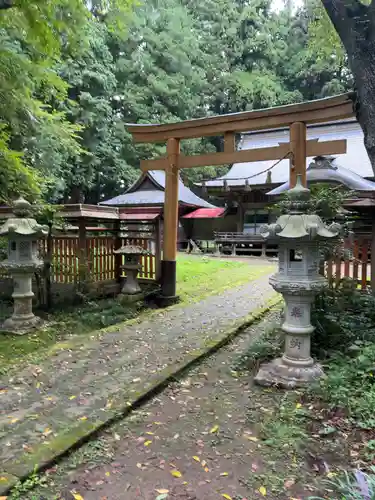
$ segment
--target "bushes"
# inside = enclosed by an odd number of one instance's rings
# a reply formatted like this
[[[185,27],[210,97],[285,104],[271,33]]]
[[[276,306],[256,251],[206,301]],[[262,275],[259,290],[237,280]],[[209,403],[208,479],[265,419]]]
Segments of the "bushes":
[[[326,359],[338,353],[346,354],[350,351],[358,350],[367,343],[375,341],[375,297],[369,293],[364,293],[356,289],[353,281],[349,279],[343,279],[337,288],[330,287],[316,298],[312,316],[312,322],[316,328],[312,338],[312,354],[319,359]]]
[[[334,481],[326,481],[327,486],[334,489],[338,493],[342,495],[341,499],[362,500],[375,500],[375,467],[370,468],[370,473],[366,474],[361,471],[357,471],[352,474],[345,473],[343,477]],[[310,500],[325,500],[322,498],[312,497]]]

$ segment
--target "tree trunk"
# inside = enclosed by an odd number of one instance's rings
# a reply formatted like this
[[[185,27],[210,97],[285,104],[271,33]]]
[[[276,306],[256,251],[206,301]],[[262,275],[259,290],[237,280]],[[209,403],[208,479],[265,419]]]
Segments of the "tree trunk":
[[[375,5],[373,1],[369,6],[363,4],[358,0],[321,0],[342,42],[347,53],[349,65],[354,77],[357,96],[355,106],[357,118],[363,130],[365,146],[375,174]]]

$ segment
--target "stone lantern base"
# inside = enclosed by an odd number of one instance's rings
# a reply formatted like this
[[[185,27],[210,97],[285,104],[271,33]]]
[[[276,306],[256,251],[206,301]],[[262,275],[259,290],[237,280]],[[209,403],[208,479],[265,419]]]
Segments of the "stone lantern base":
[[[3,331],[20,335],[26,334],[39,327],[43,324],[43,320],[32,313],[32,298],[34,294],[32,293],[27,297],[18,297],[13,293],[14,303],[14,311],[12,316],[6,320],[1,327]]]
[[[324,374],[322,367],[311,359],[311,365],[309,366],[304,365],[298,366],[287,364],[283,358],[277,358],[269,363],[262,365],[254,380],[259,385],[267,387],[275,386],[286,389],[293,389],[298,387],[302,387],[323,376]]]
[[[23,335],[28,333],[35,329],[41,327],[44,322],[41,318],[34,315],[30,316],[32,317],[26,318],[27,317],[18,318],[13,316],[5,321],[1,327],[3,331],[19,335]]]

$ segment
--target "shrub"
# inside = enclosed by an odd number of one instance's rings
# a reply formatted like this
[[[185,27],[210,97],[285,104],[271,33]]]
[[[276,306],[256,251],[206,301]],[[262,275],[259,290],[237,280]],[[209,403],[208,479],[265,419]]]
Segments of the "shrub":
[[[312,354],[319,359],[324,359],[338,353],[343,354],[360,347],[364,343],[375,340],[375,298],[372,294],[362,292],[356,289],[353,281],[349,279],[343,279],[337,288],[330,287],[316,297],[312,315],[312,322],[316,328],[312,336]]]
[[[367,474],[359,470],[354,473],[345,473],[343,477],[335,480],[325,481],[325,484],[339,494],[342,495],[341,498],[355,500],[375,500],[375,468],[371,467],[371,472]],[[308,500],[323,500],[323,498],[313,497]]]

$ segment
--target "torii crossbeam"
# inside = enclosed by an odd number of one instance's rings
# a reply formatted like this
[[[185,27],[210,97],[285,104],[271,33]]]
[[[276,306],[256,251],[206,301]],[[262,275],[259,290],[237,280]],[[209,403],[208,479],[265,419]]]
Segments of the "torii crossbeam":
[[[281,159],[290,153],[290,187],[295,185],[297,175],[301,173],[304,185],[306,185],[306,158],[311,157],[346,153],[346,140],[337,140],[324,142],[306,141],[306,124],[321,123],[345,119],[355,116],[352,93],[309,102],[266,109],[198,119],[169,124],[141,125],[128,124],[128,129],[137,143],[167,143],[167,153],[165,157],[141,161],[141,171],[164,170],[166,175],[164,210],[164,235],[162,269],[162,295],[166,302],[176,300],[176,269],[178,218],[178,182],[180,169],[212,165],[274,160]],[[235,151],[235,134],[255,130],[275,129],[290,126],[290,142],[273,147]],[[188,156],[180,154],[180,140],[210,136],[224,136],[224,152]]]

